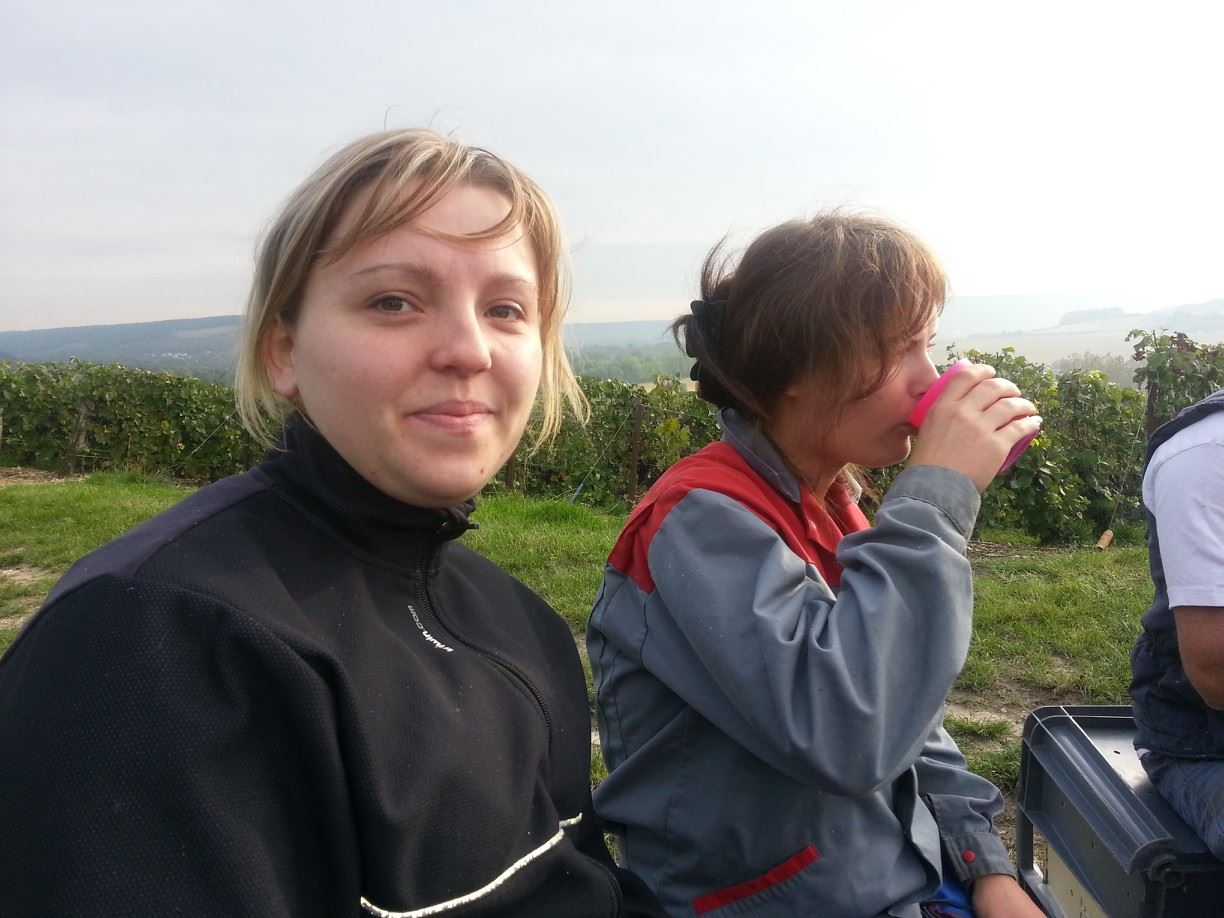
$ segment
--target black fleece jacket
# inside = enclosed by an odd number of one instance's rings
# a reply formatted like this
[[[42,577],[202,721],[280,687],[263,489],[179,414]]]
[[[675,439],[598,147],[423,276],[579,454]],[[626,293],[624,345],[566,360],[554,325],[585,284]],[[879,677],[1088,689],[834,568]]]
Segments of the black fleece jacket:
[[[286,448],[250,472],[216,483],[81,560],[67,573],[0,662],[0,915],[436,916],[606,916],[654,913],[640,884],[612,865],[590,805],[590,726],[582,672],[569,629],[539,597],[485,559],[452,540],[468,528],[467,507],[426,511],[393,501],[359,477],[320,436],[292,424]]]

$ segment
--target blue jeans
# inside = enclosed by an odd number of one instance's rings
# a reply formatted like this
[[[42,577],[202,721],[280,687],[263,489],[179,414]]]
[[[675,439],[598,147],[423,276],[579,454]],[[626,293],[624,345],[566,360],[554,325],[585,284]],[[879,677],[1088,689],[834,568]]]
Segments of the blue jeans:
[[[1153,784],[1187,824],[1193,828],[1215,856],[1224,861],[1224,759],[1187,759],[1146,752],[1141,757],[1141,761]]]
[[[919,903],[922,918],[975,918],[968,893],[956,878],[953,869],[949,863],[946,852],[942,854],[943,866],[943,881],[932,898]]]
[[[973,918],[974,915],[967,892],[954,878],[949,877],[944,880],[932,899],[924,900],[920,905],[921,915],[925,918]]]

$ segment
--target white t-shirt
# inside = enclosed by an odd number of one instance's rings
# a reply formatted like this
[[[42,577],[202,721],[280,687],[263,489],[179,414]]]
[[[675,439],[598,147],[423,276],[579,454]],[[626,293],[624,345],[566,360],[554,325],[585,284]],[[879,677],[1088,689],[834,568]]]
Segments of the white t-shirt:
[[[1189,606],[1224,607],[1224,411],[1216,411],[1174,435],[1157,449],[1143,478],[1143,502],[1157,519],[1161,558],[1166,578],[1170,608]]]

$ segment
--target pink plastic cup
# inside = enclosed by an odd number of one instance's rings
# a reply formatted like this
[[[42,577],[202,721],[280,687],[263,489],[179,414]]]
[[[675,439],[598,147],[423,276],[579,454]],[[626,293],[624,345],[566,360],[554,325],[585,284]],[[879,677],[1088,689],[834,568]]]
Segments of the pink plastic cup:
[[[929,410],[944,390],[952,378],[965,367],[971,365],[969,360],[962,358],[950,365],[916,404],[908,420],[910,424],[916,428],[920,428]],[[1038,433],[1034,432],[1023,437],[1015,443],[999,470],[1000,474],[1012,466],[1028,447]]]

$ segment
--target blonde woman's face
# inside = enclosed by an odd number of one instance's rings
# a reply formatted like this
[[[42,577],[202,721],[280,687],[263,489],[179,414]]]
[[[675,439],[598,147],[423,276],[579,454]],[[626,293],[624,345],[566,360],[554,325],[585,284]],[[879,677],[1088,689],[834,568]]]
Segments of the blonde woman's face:
[[[423,507],[449,507],[474,495],[503,465],[522,435],[538,388],[541,372],[539,280],[530,242],[517,233],[493,239],[453,242],[421,232],[422,228],[457,236],[482,231],[497,223],[509,210],[509,203],[493,190],[466,186],[451,190],[415,222],[360,245],[335,262],[318,265],[310,275],[295,324],[277,326],[267,339],[265,357],[276,392],[295,401],[332,446],[366,479],[393,498]]]

